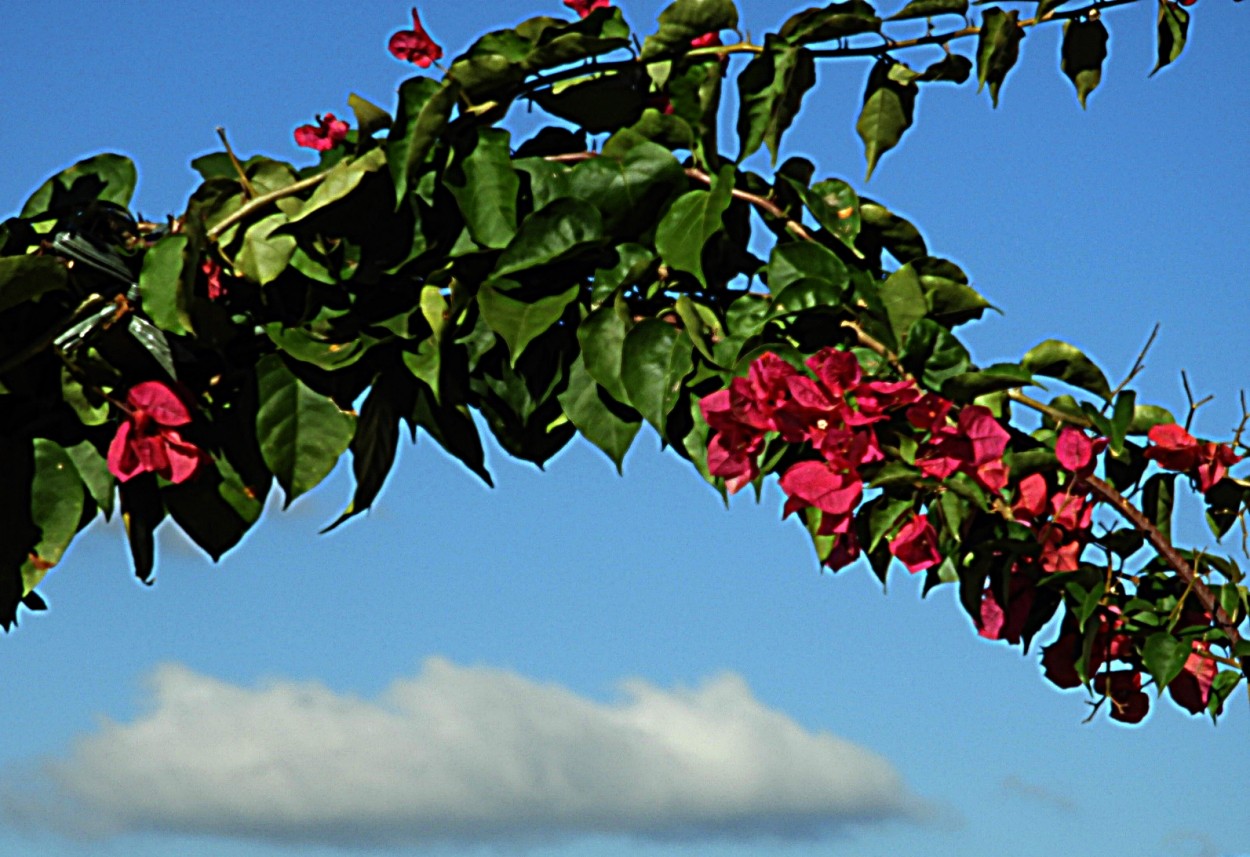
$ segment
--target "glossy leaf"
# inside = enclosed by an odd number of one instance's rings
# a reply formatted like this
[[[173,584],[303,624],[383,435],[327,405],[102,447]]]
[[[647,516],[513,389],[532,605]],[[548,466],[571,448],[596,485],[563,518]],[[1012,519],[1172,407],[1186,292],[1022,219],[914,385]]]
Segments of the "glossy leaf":
[[[976,371],[959,374],[946,380],[941,387],[941,394],[958,402],[969,402],[978,397],[998,391],[1028,386],[1033,383],[1032,374],[1018,364],[1000,363]]]
[[[287,267],[296,248],[296,240],[294,236],[276,231],[287,223],[286,215],[278,213],[264,218],[253,225],[244,234],[243,245],[235,261],[235,266],[241,275],[260,285],[264,285],[278,278]]]
[[[912,325],[904,348],[900,354],[900,358],[907,370],[921,379],[925,386],[940,390],[946,380],[969,371],[971,364],[970,356],[962,344],[948,331],[930,319],[925,318],[917,321]]]
[[[650,232],[654,227],[654,214],[663,208],[668,199],[686,189],[687,180],[681,165],[671,151],[655,143],[622,131],[609,140],[600,156],[578,163],[567,175],[567,193],[597,208],[605,229],[617,233]]]
[[[767,144],[773,163],[777,161],[781,137],[793,121],[801,106],[803,95],[816,84],[815,61],[806,49],[793,46],[781,38],[768,34],[765,38],[764,50],[752,59],[738,77],[739,107],[737,122],[739,149],[737,160],[741,162]]]
[[[360,139],[371,137],[377,132],[391,127],[393,120],[389,113],[356,93],[351,93],[348,97],[348,104],[355,115],[358,135]]]
[[[262,359],[256,368],[260,402],[256,427],[260,449],[266,465],[278,480],[285,493],[284,507],[322,481],[348,447],[354,433],[355,417],[341,410],[331,399],[314,391],[292,373],[278,356],[272,355]]]
[[[873,6],[863,0],[848,0],[802,11],[791,16],[779,30],[779,37],[794,45],[800,45],[832,41],[862,33],[879,31],[882,21],[876,14]]]
[[[1019,26],[1019,11],[1005,12],[999,7],[991,7],[982,11],[982,22],[977,48],[978,92],[988,83],[993,103],[997,108],[1000,89],[1006,77],[1017,61],[1019,54],[1019,45],[1026,33]]]
[[[37,437],[34,441],[35,471],[30,491],[31,515],[41,534],[22,570],[25,594],[36,587],[50,568],[58,563],[77,531],[84,508],[84,487],[72,458],[65,449],[51,440]]]
[[[857,244],[866,255],[880,252],[872,248],[885,249],[899,264],[906,264],[914,259],[928,254],[927,246],[919,230],[909,221],[874,201],[860,196],[859,212],[861,220],[860,234],[857,238]]]
[[[848,285],[850,276],[847,267],[832,251],[820,244],[809,242],[794,242],[775,246],[770,256],[767,271],[767,281],[770,293],[777,295],[790,284],[803,279],[816,279],[823,280],[842,290]]]
[[[598,210],[588,203],[575,199],[564,198],[556,201],[526,217],[516,235],[500,255],[492,276],[496,278],[563,260],[603,241],[603,226]]]
[[[879,286],[881,300],[886,309],[895,340],[901,346],[905,345],[908,333],[915,322],[928,314],[929,307],[920,283],[920,277],[911,265],[906,265],[890,274]]]
[[[499,249],[505,248],[517,232],[517,197],[520,181],[512,165],[510,151],[510,134],[502,129],[480,129],[473,138],[474,144],[467,154],[456,159],[445,174],[444,184],[455,198],[470,234],[476,243],[486,248]]]
[[[263,498],[250,493],[237,473],[225,460],[217,459],[212,465],[204,467],[195,479],[178,485],[167,486],[162,492],[162,498],[171,516],[188,537],[215,561],[240,542],[260,516],[263,506]]]
[[[869,180],[876,165],[881,156],[898,144],[903,134],[912,124],[916,97],[918,89],[914,82],[902,83],[890,77],[890,63],[884,61],[876,63],[869,74],[860,115],[856,124],[857,132],[863,142],[867,161],[867,171],[865,180]]]
[[[693,368],[693,345],[685,333],[671,325],[657,319],[643,319],[627,334],[622,353],[622,379],[632,405],[663,437],[667,437],[665,425],[667,417],[678,401],[682,382]]]
[[[399,92],[399,111],[387,137],[386,158],[395,187],[396,201],[403,201],[421,164],[434,146],[447,124],[459,95],[459,85],[452,79],[441,84],[427,77],[413,77],[401,84]]]
[[[185,296],[182,291],[184,258],[189,238],[185,235],[169,235],[159,241],[145,254],[139,280],[140,294],[144,311],[157,327],[174,334],[184,335],[189,327]]]
[[[630,398],[621,375],[624,345],[626,336],[633,325],[624,308],[608,304],[593,311],[581,322],[577,334],[581,350],[581,357],[586,372],[616,400],[628,404]]]
[[[1106,399],[1110,398],[1110,387],[1102,371],[1082,352],[1070,344],[1056,340],[1046,340],[1028,351],[1020,364],[1034,374],[1056,378],[1074,386],[1084,389]]]
[[[579,355],[571,367],[567,388],[558,396],[564,413],[583,436],[607,455],[621,474],[624,457],[641,427],[641,421],[636,412],[617,401],[589,374],[583,361],[583,355]]]
[[[654,243],[664,261],[672,268],[690,273],[706,285],[701,256],[705,246],[712,236],[723,229],[722,217],[732,199],[734,169],[732,165],[725,165],[718,175],[710,191],[697,190],[689,191],[676,200],[658,224]]]
[[[532,301],[519,300],[491,285],[484,285],[478,293],[477,300],[483,318],[491,328],[502,337],[507,345],[513,367],[530,342],[549,328],[561,318],[566,308],[578,295],[579,287],[574,285],[562,292]]]
[[[1088,95],[1096,88],[1101,80],[1102,65],[1108,54],[1107,45],[1109,34],[1101,19],[1089,19],[1084,21],[1072,20],[1065,22],[1061,50],[1061,71],[1074,83],[1081,106],[1085,108]]]
[[[961,16],[966,16],[968,9],[968,0],[911,0],[901,10],[885,20],[898,20],[933,17],[944,14],[953,14]]]
[[[1165,632],[1158,632],[1147,638],[1142,649],[1142,662],[1161,690],[1180,674],[1192,650],[1191,642],[1179,640]]]
[[[289,216],[290,222],[297,222],[349,196],[369,174],[379,171],[386,166],[386,155],[382,149],[374,149],[360,157],[341,161],[326,172],[325,178],[315,189],[309,198],[294,215]]]
[[[718,32],[725,29],[736,29],[738,25],[738,12],[732,0],[676,0],[660,13],[658,31],[644,40],[640,59],[647,61],[687,51],[692,40],[710,32]]]

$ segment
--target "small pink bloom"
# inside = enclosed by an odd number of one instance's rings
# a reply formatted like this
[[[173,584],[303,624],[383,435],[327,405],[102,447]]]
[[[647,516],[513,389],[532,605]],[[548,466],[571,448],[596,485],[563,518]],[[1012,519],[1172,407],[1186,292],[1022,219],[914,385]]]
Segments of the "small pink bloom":
[[[801,461],[791,466],[780,479],[780,486],[790,499],[785,503],[786,514],[811,505],[836,519],[850,519],[862,496],[862,483],[858,474],[839,471],[827,463],[819,461]]]
[[[936,432],[946,425],[946,418],[953,405],[951,401],[931,393],[925,393],[907,409],[906,415],[910,423],[917,428],[931,432]]]
[[[942,559],[938,551],[937,534],[925,514],[915,516],[901,528],[888,545],[889,551],[905,565],[911,573],[916,573],[938,565]]]
[[[206,276],[207,284],[207,297],[214,301],[224,297],[226,290],[221,281],[222,268],[212,257],[206,257],[200,269]]]
[[[563,0],[564,4],[578,13],[579,17],[584,19],[589,16],[592,11],[599,8],[610,8],[610,4],[609,0]]]
[[[695,48],[699,48],[715,46],[721,46],[722,42],[717,32],[709,32],[690,40],[691,47]]]
[[[1022,638],[1024,628],[1035,597],[1035,588],[1029,579],[1022,574],[1013,573],[1010,580],[1007,603],[1003,605],[993,587],[988,587],[984,590],[977,623],[978,631],[981,637],[993,640],[1004,640],[1011,644],[1019,643]]]
[[[1017,488],[1016,499],[1012,506],[1012,513],[1016,520],[1026,523],[1030,523],[1041,517],[1046,511],[1048,492],[1048,488],[1045,477],[1039,473],[1034,473],[1022,478]]]
[[[176,484],[191,479],[205,455],[200,448],[182,438],[176,427],[191,423],[190,411],[169,386],[159,381],[149,381],[134,385],[127,394],[129,413],[117,432],[108,450],[107,461],[110,472],[123,482],[145,472],[155,473]]]
[[[1182,427],[1174,423],[1166,423],[1153,426],[1148,433],[1148,439],[1153,446],[1148,446],[1143,454],[1145,458],[1156,461],[1162,468],[1178,471],[1186,471],[1196,466],[1199,462],[1199,445],[1197,440]]]
[[[1200,714],[1206,710],[1210,695],[1211,686],[1218,670],[1216,662],[1200,654],[1209,652],[1210,644],[1194,640],[1191,652],[1180,674],[1167,687],[1174,701],[1193,714]]]
[[[412,30],[401,30],[392,35],[388,44],[388,50],[398,59],[416,64],[420,68],[429,68],[432,63],[443,56],[443,49],[433,41],[420,22],[416,7],[412,8],[413,26]]]
[[[333,113],[327,113],[324,117],[316,115],[317,126],[309,125],[303,125],[296,129],[294,133],[295,142],[300,146],[309,148],[319,151],[325,151],[335,147],[345,139],[349,128],[348,123],[337,119]]]
[[[1107,440],[1103,438],[1090,439],[1082,430],[1066,425],[1060,432],[1056,441],[1056,455],[1061,466],[1081,476],[1092,475],[1097,456],[1106,448]]]

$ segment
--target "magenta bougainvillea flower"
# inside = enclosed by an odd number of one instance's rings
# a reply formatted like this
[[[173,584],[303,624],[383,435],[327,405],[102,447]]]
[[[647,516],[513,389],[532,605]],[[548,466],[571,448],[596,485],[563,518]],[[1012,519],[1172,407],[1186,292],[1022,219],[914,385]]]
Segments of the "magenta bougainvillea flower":
[[[1066,469],[1074,472],[1079,476],[1088,476],[1092,474],[1097,458],[1107,446],[1107,439],[1101,437],[1092,439],[1079,429],[1067,425],[1060,432],[1057,438],[1055,450],[1058,461]]]
[[[564,4],[578,13],[580,18],[587,18],[594,9],[603,8],[609,8],[611,4],[608,0],[563,0]]]
[[[721,46],[722,42],[717,32],[708,32],[691,40],[690,45],[694,48],[699,48],[717,46]]]
[[[333,113],[328,113],[323,116],[316,116],[317,125],[308,124],[301,126],[294,131],[295,142],[300,146],[310,148],[319,151],[326,151],[336,146],[346,138],[349,127],[347,122],[337,119]]]
[[[420,22],[416,7],[412,9],[413,26],[411,30],[401,30],[392,35],[388,44],[388,50],[398,59],[416,64],[419,68],[428,68],[435,61],[443,56],[443,49],[433,41]]]
[[[1190,654],[1180,674],[1167,687],[1174,701],[1192,714],[1199,714],[1206,710],[1210,695],[1211,687],[1218,670],[1216,662],[1209,657],[1203,656],[1210,652],[1210,644],[1200,641],[1193,641]]]
[[[187,481],[195,474],[205,455],[199,447],[183,439],[177,428],[191,423],[191,414],[177,394],[165,382],[149,381],[134,385],[127,394],[126,403],[127,415],[109,446],[107,462],[110,471],[122,483],[144,472],[154,473],[176,484]]]
[[[927,515],[919,514],[903,525],[895,536],[888,544],[889,551],[904,564],[911,573],[916,573],[940,564],[942,559],[938,549],[936,532],[928,519]]]
[[[1200,442],[1181,426],[1173,423],[1155,425],[1148,431],[1148,438],[1153,445],[1147,447],[1143,454],[1145,458],[1153,460],[1166,469],[1190,473],[1197,478],[1200,490],[1205,493],[1225,476],[1228,467],[1242,460],[1229,444],[1217,444],[1213,442]]]
[[[211,300],[217,300],[225,296],[226,290],[221,280],[222,268],[213,258],[206,257],[200,269],[206,278],[207,288],[207,297]]]

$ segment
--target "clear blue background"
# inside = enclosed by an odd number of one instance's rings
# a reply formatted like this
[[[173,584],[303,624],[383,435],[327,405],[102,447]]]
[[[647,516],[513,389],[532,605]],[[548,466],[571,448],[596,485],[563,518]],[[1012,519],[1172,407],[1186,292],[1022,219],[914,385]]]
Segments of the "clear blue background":
[[[496,666],[600,700],[612,700],[617,681],[634,675],[668,688],[730,670],[743,676],[759,699],[808,729],[829,731],[884,755],[918,794],[950,810],[942,824],[865,825],[840,838],[803,842],[720,841],[660,844],[609,838],[532,847],[532,854],[778,855],[1051,855],[1059,853],[1233,854],[1250,849],[1246,696],[1239,690],[1219,728],[1160,703],[1143,729],[1085,724],[1080,693],[1057,693],[1040,679],[1034,656],[979,640],[946,590],[921,603],[916,581],[896,573],[887,598],[865,568],[822,577],[797,524],[779,522],[779,493],[736,498],[728,512],[691,470],[644,434],[618,477],[605,457],[577,443],[540,472],[491,454],[497,489],[487,490],[427,439],[406,450],[376,510],[325,538],[314,534],[347,503],[351,483],[341,472],[286,513],[276,511],[216,568],[176,536],[164,533],[156,586],[148,591],[132,580],[118,521],[93,528],[40,588],[52,607],[0,642],[0,771],[42,756],[61,756],[103,716],[126,722],[146,707],[142,681],[158,663],[174,662],[244,687],[269,677],[317,680],[339,692],[370,696],[435,654],[459,664]],[[918,223],[935,253],[955,259],[1005,315],[987,317],[967,334],[979,363],[1013,358],[1048,336],[1079,344],[1118,381],[1157,321],[1163,329],[1138,385],[1142,399],[1185,409],[1178,371],[1186,369],[1198,395],[1216,394],[1195,421],[1198,433],[1226,438],[1241,416],[1236,395],[1250,377],[1250,337],[1246,337],[1246,236],[1250,227],[1250,9],[1221,0],[1199,0],[1185,56],[1152,79],[1155,10],[1146,4],[1106,12],[1112,54],[1086,112],[1058,70],[1059,27],[1031,30],[996,111],[970,85],[924,89],[915,126],[867,185],[855,122],[869,61],[826,63],[782,155],[802,154]],[[309,163],[313,154],[294,147],[290,131],[326,111],[350,118],[349,91],[388,107],[410,69],[386,54],[386,36],[408,24],[408,8],[392,3],[319,4],[5,2],[0,33],[0,215],[13,213],[46,176],[96,151],[121,151],[138,161],[141,179],[134,207],[153,220],[178,211],[198,180],[187,162],[218,147],[213,127],[225,125],[237,150]],[[289,851],[258,843],[147,834],[83,845],[36,833],[0,830],[0,854],[65,853],[277,855]],[[487,27],[562,9],[557,2],[425,3],[423,21],[451,56]],[[775,0],[743,0],[742,28],[756,34],[775,29],[795,7]],[[643,34],[663,3],[633,0],[621,4]],[[1185,534],[1198,545],[1213,541],[1193,515]]]

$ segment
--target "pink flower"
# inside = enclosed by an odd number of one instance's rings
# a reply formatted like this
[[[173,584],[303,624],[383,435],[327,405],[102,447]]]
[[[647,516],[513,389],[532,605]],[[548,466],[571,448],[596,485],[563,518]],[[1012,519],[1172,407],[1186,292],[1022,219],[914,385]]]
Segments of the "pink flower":
[[[1170,423],[1153,426],[1148,433],[1148,438],[1152,444],[1143,453],[1144,457],[1155,461],[1165,469],[1190,473],[1197,476],[1200,490],[1205,493],[1225,476],[1228,467],[1242,460],[1229,444],[1218,444],[1211,442],[1200,442],[1179,425]]]
[[[412,30],[401,30],[392,35],[388,44],[388,49],[398,59],[414,63],[421,68],[429,68],[432,63],[443,56],[443,49],[433,41],[420,22],[416,7],[412,8],[413,26]]]
[[[221,281],[222,269],[220,265],[210,257],[206,257],[200,269],[207,277],[207,297],[211,300],[217,300],[225,295],[226,290]]]
[[[345,139],[349,128],[348,123],[338,119],[331,113],[327,113],[324,117],[320,115],[316,116],[317,126],[308,124],[301,126],[294,131],[294,138],[297,145],[320,151],[326,151],[336,146]]]
[[[1007,603],[1003,605],[993,587],[989,586],[984,590],[977,623],[979,635],[984,638],[994,640],[1004,640],[1011,644],[1019,643],[1035,597],[1035,587],[1025,575],[1013,573],[1010,578]]]
[[[888,545],[889,551],[905,565],[911,573],[919,572],[939,564],[942,559],[938,551],[936,532],[925,514],[915,516],[901,528]]]
[[[784,514],[788,515],[803,508],[815,507],[838,522],[849,521],[861,499],[863,486],[859,474],[840,471],[828,463],[821,461],[801,461],[790,467],[780,479],[780,486],[789,498],[785,505]]]
[[[1200,654],[1209,652],[1210,644],[1194,640],[1190,654],[1180,674],[1167,687],[1174,701],[1193,714],[1200,714],[1206,710],[1210,695],[1211,686],[1218,670],[1216,662]]]
[[[605,8],[610,8],[610,4],[609,0],[563,0],[564,4],[578,13],[579,17],[584,19],[589,16],[594,9]]]
[[[717,32],[709,32],[690,40],[691,47],[695,48],[699,48],[717,46],[721,46],[722,42]]]
[[[1067,425],[1060,432],[1056,441],[1055,451],[1060,464],[1066,469],[1074,472],[1079,476],[1087,476],[1092,474],[1097,456],[1107,447],[1107,440],[1103,438],[1090,439],[1082,430]]]
[[[149,381],[134,385],[127,394],[128,414],[108,448],[107,462],[110,472],[123,482],[145,472],[155,473],[176,484],[191,479],[205,455],[200,448],[182,438],[176,427],[189,424],[191,417],[189,410],[169,386],[159,381]]]
[[[933,478],[944,479],[958,471],[966,473],[985,488],[997,494],[1006,486],[1009,472],[1002,459],[1010,437],[1009,432],[1000,425],[988,408],[981,406],[969,406],[960,411],[957,426],[943,425],[933,431],[931,439],[922,449],[922,454],[917,457],[916,464],[922,472]]]

